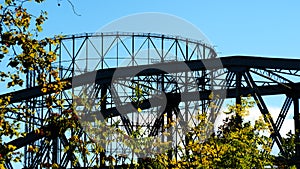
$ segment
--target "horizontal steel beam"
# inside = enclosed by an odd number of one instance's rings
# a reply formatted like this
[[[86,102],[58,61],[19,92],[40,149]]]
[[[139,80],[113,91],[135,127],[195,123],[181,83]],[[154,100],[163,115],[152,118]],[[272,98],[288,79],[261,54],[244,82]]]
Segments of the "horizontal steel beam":
[[[191,71],[206,70],[210,70],[226,68],[228,69],[233,68],[267,68],[291,70],[300,70],[300,59],[291,59],[269,58],[258,57],[242,56],[231,56],[229,57],[216,58],[199,60],[187,61],[162,63],[149,65],[135,66],[128,67],[114,68],[103,69],[92,72],[90,72],[70,78],[62,80],[67,83],[67,84],[63,90],[69,89],[73,87],[77,87],[86,84],[94,83],[101,84],[110,84],[115,72],[117,71],[117,77],[115,74],[115,78],[121,78],[133,76],[132,72],[138,72],[138,75],[147,76],[159,74],[185,72],[188,68],[182,65],[187,65]],[[56,91],[49,91],[45,93],[41,92],[42,87],[33,87],[1,95],[0,97],[11,96],[11,103],[20,102],[29,99],[37,97],[55,92]]]
[[[7,143],[8,145],[12,145],[16,146],[16,149],[18,149],[35,142],[36,141],[43,138],[44,136],[40,134],[37,134],[34,130],[33,132],[27,133],[26,136],[22,137],[20,137]]]
[[[58,132],[62,132],[62,133],[68,128],[73,127],[71,126],[64,126],[64,125],[68,119],[66,119],[59,122],[53,123],[55,124],[50,124],[39,128],[26,134],[24,137],[20,137],[5,144],[10,144],[16,146],[16,149],[18,149],[25,146],[33,143],[38,140],[46,137],[50,138],[54,138],[58,137],[60,133]]]
[[[163,106],[160,104],[164,103],[162,95],[157,95],[149,99],[146,99],[137,107],[134,102],[130,102],[122,104],[117,107],[109,108],[101,112],[94,112],[84,117],[86,118],[82,120],[88,120],[86,121],[94,120],[94,116],[98,119],[105,118],[109,118],[118,116],[122,115],[121,113],[127,114],[132,112],[136,112],[138,107],[143,110],[153,107]],[[170,93],[166,94],[167,101],[169,105],[172,104],[177,104],[181,102],[190,101],[198,101],[198,99],[203,100],[211,100],[210,96],[213,91],[214,95],[222,94],[221,98],[236,98],[237,96],[236,89],[226,89],[222,90],[220,89],[212,91],[209,90],[197,92],[174,93]],[[300,92],[296,92],[283,87],[279,84],[277,85],[263,86],[259,86],[258,89],[262,96],[266,96],[284,94],[289,95],[293,94],[293,95],[297,94],[296,97],[300,97]],[[241,95],[245,97],[254,93],[254,89],[247,87],[242,87],[240,93]],[[300,83],[297,83],[292,86],[300,90]]]

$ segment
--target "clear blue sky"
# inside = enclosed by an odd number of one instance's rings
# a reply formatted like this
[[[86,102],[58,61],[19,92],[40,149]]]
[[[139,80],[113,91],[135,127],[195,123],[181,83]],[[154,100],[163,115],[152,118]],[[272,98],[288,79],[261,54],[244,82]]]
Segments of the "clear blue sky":
[[[171,14],[182,18],[192,23],[200,29],[210,40],[212,44],[217,46],[217,52],[220,52],[219,56],[240,54],[247,55],[272,56],[290,58],[298,58],[300,55],[299,45],[300,35],[300,1],[293,0],[289,1],[269,0],[262,1],[256,0],[248,1],[228,0],[224,1],[210,0],[192,0],[188,1],[178,0],[114,0],[107,1],[91,0],[71,0],[77,13],[81,14],[81,16],[75,15],[72,10],[72,6],[65,0],[49,0],[44,5],[32,8],[37,11],[42,9],[48,11],[49,20],[46,22],[43,35],[51,36],[55,34],[63,34],[90,33],[94,32],[106,24],[121,17],[136,13],[147,12],[161,12]]]

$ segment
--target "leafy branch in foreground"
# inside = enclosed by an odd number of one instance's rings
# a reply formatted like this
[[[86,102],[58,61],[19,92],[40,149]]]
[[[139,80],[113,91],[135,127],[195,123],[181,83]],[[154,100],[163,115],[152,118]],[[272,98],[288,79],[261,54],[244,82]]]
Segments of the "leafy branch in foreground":
[[[47,19],[47,12],[42,11],[37,16],[29,12],[24,6],[25,3],[41,3],[45,0],[36,0],[32,1],[24,0],[5,0],[0,6],[0,62],[5,69],[0,70],[1,85],[6,84],[7,88],[19,87],[23,86],[25,75],[31,71],[37,72],[35,78],[36,84],[32,84],[33,86],[38,85],[43,87],[42,92],[46,89],[49,90],[54,90],[58,92],[62,90],[63,83],[57,86],[49,86],[49,80],[54,79],[59,82],[58,71],[52,68],[51,65],[57,58],[56,52],[59,41],[59,37],[51,38],[46,38],[40,39],[39,34],[42,30],[42,25]],[[18,137],[21,135],[19,134],[26,135],[26,133],[19,133],[20,129],[20,123],[17,119],[13,120],[5,118],[8,112],[12,112],[20,114],[20,118],[26,118],[30,113],[34,113],[24,106],[18,105],[14,109],[10,104],[11,96],[8,95],[0,99],[0,139],[0,167],[3,167],[4,162],[8,160],[14,159],[14,161],[19,161],[20,157],[19,153],[14,152],[15,148],[13,145],[8,145],[3,142],[3,138],[9,137],[10,138]],[[53,103],[58,103],[55,99],[50,96],[48,99],[52,99]]]

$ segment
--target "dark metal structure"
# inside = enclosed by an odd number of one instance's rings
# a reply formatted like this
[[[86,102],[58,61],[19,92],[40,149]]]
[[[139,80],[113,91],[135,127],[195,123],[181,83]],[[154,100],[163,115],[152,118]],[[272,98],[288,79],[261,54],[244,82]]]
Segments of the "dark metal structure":
[[[157,137],[163,142],[171,142],[171,146],[175,153],[169,152],[170,156],[180,156],[177,147],[185,144],[187,138],[185,137],[187,126],[193,126],[199,124],[195,117],[202,112],[208,112],[210,120],[214,121],[225,99],[235,99],[237,103],[241,103],[241,96],[251,95],[257,102],[257,106],[266,121],[270,123],[271,137],[273,141],[272,145],[276,144],[282,154],[287,153],[282,144],[281,128],[290,108],[293,106],[296,142],[299,142],[300,127],[299,120],[300,60],[243,56],[231,56],[218,58],[213,48],[204,42],[179,37],[145,33],[116,33],[89,34],[68,36],[61,39],[59,46],[59,59],[52,67],[59,70],[59,78],[68,83],[62,93],[42,92],[35,80],[40,75],[35,71],[28,72],[26,88],[21,90],[0,96],[1,97],[11,95],[11,106],[20,109],[24,109],[23,113],[8,112],[6,118],[18,119],[25,126],[21,128],[28,133],[26,136],[10,140],[6,143],[15,145],[19,150],[24,152],[23,168],[40,168],[42,163],[50,165],[55,163],[64,168],[89,167],[97,164],[102,167],[107,166],[100,160],[109,157],[114,157],[120,160],[116,164],[128,163],[142,157],[148,156],[149,152],[137,152],[131,147],[119,140],[118,134],[113,133],[106,137],[105,152],[96,152],[93,146],[93,140],[85,130],[74,130],[70,128],[65,129],[62,134],[58,134],[59,126],[50,123],[46,119],[56,116],[61,116],[67,110],[77,111],[79,115],[85,115],[81,124],[88,121],[96,125],[94,119],[102,120],[107,126],[122,131],[123,135],[133,135],[139,131],[140,137]],[[278,117],[272,117],[265,102],[264,96],[279,95],[285,99]],[[47,99],[49,95],[64,100],[64,107],[58,106],[47,107]],[[70,141],[74,136],[90,144],[86,146],[89,153],[83,151],[80,145],[70,145]],[[296,161],[300,161],[300,145],[296,144]],[[27,151],[29,146],[37,147],[37,153]],[[12,168],[11,162],[6,162],[6,168]],[[74,99],[74,95],[81,97],[81,102]],[[165,126],[176,123],[172,129]],[[52,134],[41,134],[37,131],[49,132]],[[51,83],[56,84],[55,79],[48,79]],[[80,104],[84,99],[89,104]],[[169,135],[162,134],[168,129]],[[210,106],[213,102],[215,106]]]

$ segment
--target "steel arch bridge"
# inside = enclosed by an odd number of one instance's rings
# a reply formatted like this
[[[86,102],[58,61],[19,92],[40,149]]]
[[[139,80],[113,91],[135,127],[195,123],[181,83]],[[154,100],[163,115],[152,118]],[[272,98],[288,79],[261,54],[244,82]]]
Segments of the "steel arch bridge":
[[[36,113],[29,115],[25,113],[7,112],[5,118],[16,119],[25,126],[21,128],[29,134],[25,136],[7,141],[7,144],[14,144],[20,151],[24,151],[23,168],[38,168],[43,164],[52,164],[56,163],[63,168],[90,167],[98,163],[103,167],[107,164],[100,161],[106,157],[126,157],[138,159],[141,155],[122,143],[116,142],[105,145],[105,152],[95,152],[89,147],[89,155],[80,150],[80,145],[71,145],[70,140],[76,136],[85,141],[93,143],[93,141],[84,130],[64,129],[63,134],[59,134],[60,126],[54,125],[45,120],[54,116],[60,116],[68,110],[76,111],[80,114],[89,115],[84,119],[88,121],[96,118],[104,121],[106,125],[117,128],[127,135],[131,135],[141,129],[145,137],[154,136],[159,137],[162,142],[171,141],[175,153],[168,152],[170,156],[177,156],[176,149],[178,144],[184,145],[186,140],[184,131],[186,124],[197,125],[197,121],[194,117],[199,113],[208,112],[213,122],[225,99],[235,99],[237,104],[241,102],[241,96],[251,95],[257,102],[257,106],[266,121],[270,123],[272,132],[270,136],[273,140],[272,147],[275,143],[282,154],[287,153],[282,144],[281,128],[290,108],[293,107],[296,142],[299,142],[300,125],[299,120],[300,60],[243,56],[232,56],[217,58],[217,54],[211,46],[200,41],[173,36],[145,33],[133,33],[116,32],[110,33],[87,34],[67,36],[61,39],[58,52],[59,58],[53,65],[53,69],[59,69],[59,78],[68,83],[61,93],[42,92],[41,87],[37,85],[36,80],[39,75],[37,71],[29,71],[26,77],[26,88],[21,90],[5,94],[0,97],[11,96],[11,107],[20,109],[29,110]],[[277,95],[285,99],[278,117],[272,117],[265,102],[263,97]],[[57,106],[47,107],[47,99],[49,95],[64,100],[64,107]],[[177,130],[170,130],[171,134],[167,136],[161,134],[167,124],[176,123]],[[74,94],[89,101],[89,108],[80,101],[76,102]],[[296,143],[296,156],[295,161],[299,161],[300,153],[300,147]],[[38,148],[38,152],[34,153],[26,151],[30,145]],[[8,161],[5,167],[12,168],[12,164]],[[37,130],[45,132],[49,131],[50,134],[40,134]],[[212,102],[217,105],[213,108],[209,106]],[[55,80],[49,78],[51,83],[56,84]],[[115,136],[111,135],[109,139],[113,140]],[[136,90],[141,89],[141,94]]]

